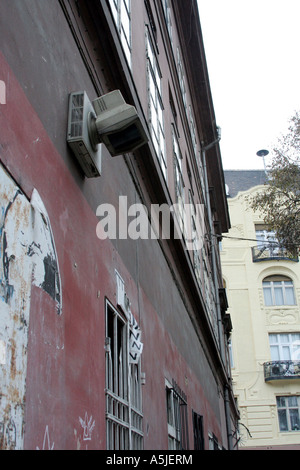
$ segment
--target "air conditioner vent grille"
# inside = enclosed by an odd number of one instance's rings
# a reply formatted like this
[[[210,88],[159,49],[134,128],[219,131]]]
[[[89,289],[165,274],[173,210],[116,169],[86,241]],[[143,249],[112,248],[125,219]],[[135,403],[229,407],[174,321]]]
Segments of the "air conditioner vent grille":
[[[95,116],[93,107],[85,92],[76,92],[70,94],[69,107],[68,130],[67,140],[77,159],[86,177],[97,177],[101,175],[101,163],[102,145],[93,147],[90,140],[89,129],[89,116]]]
[[[105,99],[99,98],[98,101],[98,112],[103,112],[107,110],[108,109],[106,104]]]
[[[71,124],[70,128],[71,132],[71,137],[77,137],[83,134],[83,126],[84,104],[84,95],[82,94],[76,94],[72,96],[72,103]]]

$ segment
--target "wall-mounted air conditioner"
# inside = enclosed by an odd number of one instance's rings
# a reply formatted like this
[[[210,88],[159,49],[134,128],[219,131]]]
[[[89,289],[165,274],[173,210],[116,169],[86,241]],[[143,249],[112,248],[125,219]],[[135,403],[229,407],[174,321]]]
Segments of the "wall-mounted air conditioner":
[[[85,91],[81,91],[79,92],[71,93],[69,99],[69,108],[68,123],[67,140],[69,145],[77,159],[84,173],[88,177],[97,177],[101,175],[101,161],[102,147],[92,143],[90,129],[91,121],[97,118],[93,107]]]
[[[115,90],[94,100],[92,105],[88,98],[86,92],[81,92],[71,93],[69,103],[68,130],[67,140],[84,172],[87,177],[101,176],[101,145],[99,150],[99,144],[104,144],[107,148],[112,156],[120,155],[135,150],[146,143],[148,139],[135,108],[125,102],[119,90]]]

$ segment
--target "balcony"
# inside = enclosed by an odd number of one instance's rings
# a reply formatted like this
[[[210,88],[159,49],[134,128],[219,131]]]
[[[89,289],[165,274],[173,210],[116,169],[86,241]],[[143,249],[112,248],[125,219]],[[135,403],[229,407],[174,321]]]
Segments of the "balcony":
[[[281,380],[300,379],[300,360],[280,360],[278,361],[273,361],[264,363],[264,372],[265,382],[275,380]]]
[[[298,262],[298,258],[293,255],[286,249],[277,245],[273,246],[269,244],[265,246],[261,245],[252,247],[252,256],[253,262],[257,262],[275,260],[286,260],[296,262]]]

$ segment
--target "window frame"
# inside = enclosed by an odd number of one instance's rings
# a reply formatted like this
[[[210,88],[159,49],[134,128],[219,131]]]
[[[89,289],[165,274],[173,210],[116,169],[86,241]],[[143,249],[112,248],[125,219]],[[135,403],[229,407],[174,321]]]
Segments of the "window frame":
[[[106,408],[106,441],[108,450],[142,450],[143,446],[143,435],[142,426],[143,416],[142,411],[141,368],[141,363],[140,358],[137,364],[129,362],[129,344],[130,326],[126,317],[122,314],[106,299],[105,312],[105,329],[106,379],[105,386]],[[120,369],[120,361],[122,358],[122,366]],[[118,327],[122,327],[121,334]]]
[[[269,333],[269,340],[271,356],[271,361],[287,361],[300,360],[300,332],[290,332],[284,333]],[[274,354],[275,348],[276,348],[278,353]],[[299,358],[295,357],[299,353]],[[293,339],[293,335],[295,336]],[[295,337],[298,336],[298,338]],[[271,340],[274,339],[274,341]]]
[[[179,83],[183,101],[183,102],[186,115],[187,117],[188,115],[187,91],[186,82],[184,64],[182,59],[182,55],[179,46],[177,46],[177,68]]]
[[[132,31],[131,8],[131,0],[109,0],[113,18],[115,22],[125,56],[128,63],[131,69],[132,61],[131,57],[132,53]],[[128,28],[125,28],[125,23],[124,18],[125,14],[128,20]]]
[[[174,171],[174,176],[175,198],[178,210],[176,212],[178,216],[178,220],[180,229],[183,236],[186,236],[185,227],[186,216],[185,211],[185,183],[183,175],[182,166],[183,159],[179,145],[178,139],[173,125],[172,128],[172,147],[173,151]]]
[[[289,307],[297,305],[295,292],[293,280],[287,276],[279,275],[272,275],[274,276],[269,276],[263,279],[262,284],[265,306],[268,307],[278,307],[287,306]],[[291,290],[292,291],[293,303],[289,303],[287,292]],[[278,292],[283,299],[283,303],[278,302]],[[270,304],[267,295],[267,290],[270,299],[271,303]]]
[[[169,381],[165,379],[166,401],[167,422],[168,432],[168,450],[189,450],[188,429],[187,403],[183,396],[180,395],[173,385],[171,385]]]
[[[204,420],[203,416],[197,413],[193,410],[192,417],[193,415],[193,423],[194,443],[194,450],[205,450],[204,428],[204,425],[203,420]]]
[[[173,36],[172,31],[173,30],[171,13],[170,0],[162,0],[162,3],[164,14],[165,19],[170,40],[170,41],[172,45],[173,41],[172,36]]]
[[[300,395],[289,395],[287,396],[277,396],[276,399],[278,418],[279,432],[300,432]],[[293,429],[292,419],[293,419],[291,411],[297,410],[296,418],[297,424],[297,428]],[[290,404],[290,399],[295,399],[297,404],[296,405]],[[282,429],[283,425],[282,417],[284,417],[285,425],[285,429]],[[283,401],[281,400],[285,400],[284,406],[279,403]]]
[[[167,163],[166,150],[165,133],[164,112],[164,108],[162,96],[162,76],[156,54],[148,28],[146,28],[146,46],[147,68],[148,94],[149,121],[152,140],[157,157],[163,174],[166,181],[167,181]]]

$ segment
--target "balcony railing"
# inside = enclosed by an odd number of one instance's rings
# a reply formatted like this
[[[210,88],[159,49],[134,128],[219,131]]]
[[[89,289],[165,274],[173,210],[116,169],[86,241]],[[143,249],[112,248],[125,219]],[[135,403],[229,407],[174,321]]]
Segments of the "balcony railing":
[[[252,256],[253,262],[258,262],[272,260],[287,260],[291,261],[298,262],[298,257],[296,257],[292,254],[286,249],[277,245],[272,246],[268,245],[264,246],[261,245],[259,246],[252,247]]]
[[[264,373],[265,381],[277,380],[286,379],[284,380],[295,379],[300,379],[300,360],[295,361],[291,360],[281,360],[279,361],[273,361],[264,363]]]

